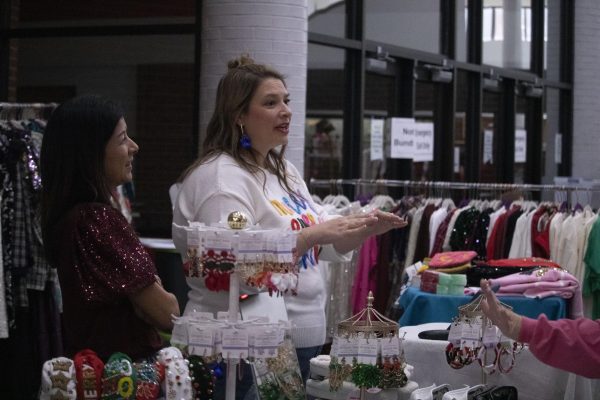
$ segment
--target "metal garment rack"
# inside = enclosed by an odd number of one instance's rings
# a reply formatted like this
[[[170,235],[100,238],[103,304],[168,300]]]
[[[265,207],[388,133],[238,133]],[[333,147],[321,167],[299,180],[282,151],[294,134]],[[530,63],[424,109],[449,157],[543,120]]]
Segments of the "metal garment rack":
[[[12,103],[0,102],[0,120],[16,120],[36,118],[47,120],[55,108],[58,107],[58,103]]]
[[[390,187],[399,187],[445,189],[460,190],[478,189],[506,191],[514,190],[533,191],[566,191],[579,190],[600,191],[600,188],[587,188],[562,185],[536,184],[493,183],[452,182],[436,181],[422,181],[400,180],[378,179],[317,179],[311,178],[309,182],[309,187],[339,187],[343,185],[351,185],[355,186],[366,185],[370,185]]]
[[[428,189],[439,190],[486,190],[498,192],[520,191],[531,192],[565,192],[568,200],[572,192],[577,191],[596,192],[600,192],[600,187],[593,188],[564,185],[534,184],[496,183],[451,182],[437,181],[422,181],[400,180],[378,179],[317,179],[311,178],[309,182],[309,186],[311,190],[318,187],[330,187],[333,191],[334,187],[337,192],[341,192],[344,185],[359,187],[363,185],[367,186],[384,187]]]

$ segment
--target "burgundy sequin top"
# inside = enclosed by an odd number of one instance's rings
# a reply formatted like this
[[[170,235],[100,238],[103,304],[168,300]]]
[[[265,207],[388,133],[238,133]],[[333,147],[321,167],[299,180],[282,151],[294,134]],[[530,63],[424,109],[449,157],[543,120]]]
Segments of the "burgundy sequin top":
[[[126,219],[115,209],[108,205],[97,203],[86,203],[74,207],[57,226],[58,256],[58,271],[63,301],[63,313],[67,356],[71,357],[77,352],[87,347],[97,352],[104,361],[114,352],[123,352],[134,359],[151,355],[160,348],[161,342],[157,330],[137,316],[128,297],[153,283],[157,272],[152,260]]]

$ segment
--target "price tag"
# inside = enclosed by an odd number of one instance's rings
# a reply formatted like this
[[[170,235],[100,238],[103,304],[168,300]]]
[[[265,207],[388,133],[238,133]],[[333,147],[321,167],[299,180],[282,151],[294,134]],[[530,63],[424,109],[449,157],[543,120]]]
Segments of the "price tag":
[[[293,258],[293,254],[292,251],[295,246],[296,235],[290,232],[291,233],[285,233],[281,235],[277,243],[277,248],[278,262],[285,263],[292,262]]]
[[[371,339],[363,338],[359,339],[358,352],[358,362],[366,364],[375,365],[377,359],[378,349],[378,341],[375,339]]]
[[[194,310],[193,309],[190,316],[190,320],[195,321],[201,321],[209,319],[214,319],[214,314],[210,312],[202,312]]]
[[[190,324],[188,327],[188,350],[190,354],[203,356],[212,355],[214,348],[214,331],[204,326],[194,324]]]
[[[228,251],[232,251],[232,237],[226,232],[208,231],[204,236],[204,247],[206,250],[211,249],[215,251],[221,251],[223,250]]]
[[[467,347],[472,348],[478,347],[481,340],[481,331],[482,329],[481,320],[472,320],[468,323],[463,323],[461,343],[461,348]]]
[[[200,245],[201,241],[200,227],[196,227],[191,229],[187,231],[187,242],[188,248],[193,247],[197,249]]]
[[[453,344],[455,345],[459,345],[462,337],[462,330],[463,328],[462,323],[457,323],[453,322],[450,327],[450,329],[448,337],[448,341]]]
[[[261,235],[256,233],[250,232],[240,232],[237,245],[238,245],[238,254],[246,260],[250,262],[258,262],[259,255],[262,255],[264,246],[263,241]]]
[[[259,358],[269,358],[277,356],[277,349],[280,343],[280,335],[277,329],[269,329],[265,330],[258,330],[257,334],[254,338],[254,357]]]
[[[482,339],[483,343],[487,347],[493,347],[500,342],[500,339],[502,335],[498,327],[494,325],[488,325],[484,330]]]
[[[172,331],[170,343],[175,345],[188,346],[188,324],[182,321],[174,322],[174,326]]]
[[[347,338],[349,339],[340,338],[338,341],[338,358],[345,358],[350,361],[352,358],[357,357],[358,349],[358,343],[356,338]]]
[[[397,356],[400,354],[399,349],[399,338],[395,336],[393,337],[380,339],[381,351],[381,355],[384,357],[388,357]]]
[[[248,358],[249,342],[248,333],[244,330],[239,330],[231,328],[222,330],[222,352],[223,358],[229,359]]]

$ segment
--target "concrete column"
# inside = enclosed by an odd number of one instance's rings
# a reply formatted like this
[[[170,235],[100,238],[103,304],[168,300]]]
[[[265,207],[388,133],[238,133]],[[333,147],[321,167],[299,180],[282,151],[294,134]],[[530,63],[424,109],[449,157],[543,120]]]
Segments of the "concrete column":
[[[600,138],[599,134],[600,124],[600,76],[598,65],[600,60],[600,4],[597,0],[578,0],[575,4],[575,15],[574,28],[575,32],[574,65],[573,152],[573,161],[572,176],[595,179],[600,178]]]
[[[464,0],[457,0],[455,5],[456,7],[456,28],[456,35],[455,46],[456,59],[460,61],[467,61],[467,40],[465,18],[466,11],[465,6]]]
[[[256,62],[270,65],[282,73],[285,77],[290,96],[293,114],[286,156],[302,173],[304,160],[304,138],[307,65],[307,0],[203,0],[202,5],[203,9],[202,32],[202,46],[200,124],[200,144],[203,140],[207,124],[213,111],[217,85],[221,77],[226,71],[227,62],[243,53],[248,53]]]
[[[522,52],[521,29],[521,10],[522,4],[521,0],[504,0],[503,15],[503,33],[504,37],[502,51],[503,49],[503,66],[509,68],[528,68],[529,66],[524,66]]]

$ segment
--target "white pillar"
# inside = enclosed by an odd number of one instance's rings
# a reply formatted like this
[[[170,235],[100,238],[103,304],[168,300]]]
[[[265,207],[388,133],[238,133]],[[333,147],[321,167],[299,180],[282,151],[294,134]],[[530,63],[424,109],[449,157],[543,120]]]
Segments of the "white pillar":
[[[204,139],[206,127],[214,108],[216,89],[220,78],[226,71],[227,62],[243,53],[248,53],[256,62],[269,65],[285,75],[290,97],[293,114],[286,156],[302,173],[304,156],[304,137],[307,65],[307,0],[205,0],[201,3],[203,8],[202,33],[202,59],[200,85],[200,145]]]

